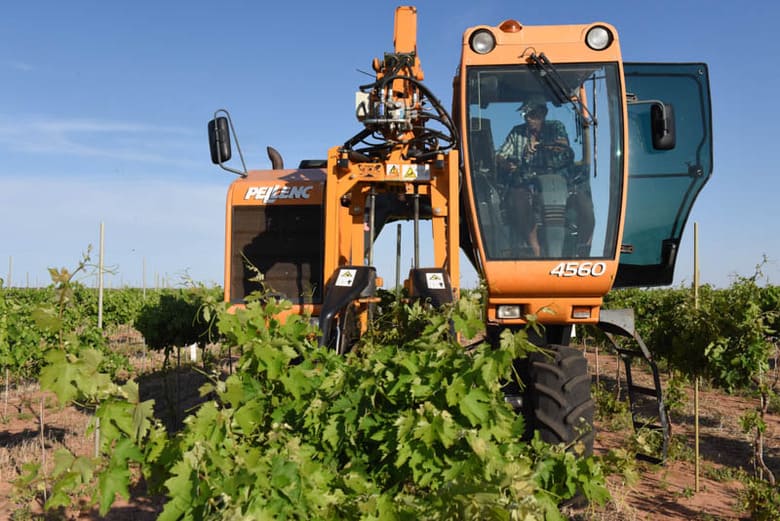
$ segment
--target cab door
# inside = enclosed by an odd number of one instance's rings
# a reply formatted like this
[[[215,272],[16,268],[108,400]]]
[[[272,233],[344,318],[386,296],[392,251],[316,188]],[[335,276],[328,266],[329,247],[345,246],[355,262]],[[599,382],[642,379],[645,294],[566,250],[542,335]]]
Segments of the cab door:
[[[614,287],[654,286],[671,284],[680,240],[693,203],[712,173],[711,107],[707,66],[701,63],[672,64],[642,63],[624,63],[624,69],[628,101],[629,173],[627,200],[619,266]],[[658,139],[658,119],[661,114],[666,120],[671,139]]]

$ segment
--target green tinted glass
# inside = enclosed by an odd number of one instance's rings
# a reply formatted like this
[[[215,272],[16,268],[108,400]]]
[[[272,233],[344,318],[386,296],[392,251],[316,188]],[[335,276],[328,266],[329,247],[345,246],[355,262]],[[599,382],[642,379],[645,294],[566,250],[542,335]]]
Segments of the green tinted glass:
[[[694,201],[712,172],[712,143],[709,87],[706,64],[625,64],[625,77],[628,96],[629,170],[628,195],[620,270],[615,286],[646,286],[668,284],[672,282],[677,250],[684,227]],[[658,149],[653,142],[652,113],[662,105],[672,108],[674,133],[676,137],[674,149]]]

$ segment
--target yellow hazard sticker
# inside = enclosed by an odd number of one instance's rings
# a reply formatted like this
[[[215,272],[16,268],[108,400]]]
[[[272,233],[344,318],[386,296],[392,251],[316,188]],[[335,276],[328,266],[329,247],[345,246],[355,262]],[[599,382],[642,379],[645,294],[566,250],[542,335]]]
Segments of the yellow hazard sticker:
[[[404,181],[413,181],[430,180],[430,172],[429,165],[401,164],[386,164],[386,178],[398,178]]]

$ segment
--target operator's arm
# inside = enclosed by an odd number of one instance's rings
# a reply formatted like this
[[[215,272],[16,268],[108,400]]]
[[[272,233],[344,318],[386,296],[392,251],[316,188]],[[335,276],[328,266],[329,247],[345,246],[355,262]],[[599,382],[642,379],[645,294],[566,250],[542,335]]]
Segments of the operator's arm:
[[[520,159],[522,151],[522,135],[521,124],[513,128],[508,134],[503,144],[499,148],[497,152],[497,159],[510,160],[514,160],[516,161]]]
[[[513,172],[517,169],[522,157],[522,151],[524,143],[522,125],[517,125],[509,132],[504,142],[499,148],[496,153],[496,164],[499,172],[508,173]]]

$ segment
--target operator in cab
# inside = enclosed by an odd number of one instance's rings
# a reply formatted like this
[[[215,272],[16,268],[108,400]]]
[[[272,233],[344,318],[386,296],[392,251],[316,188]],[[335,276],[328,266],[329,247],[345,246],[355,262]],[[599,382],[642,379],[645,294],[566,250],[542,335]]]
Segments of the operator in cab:
[[[574,156],[564,124],[557,120],[546,120],[548,110],[547,103],[543,96],[534,93],[517,110],[522,114],[524,122],[513,127],[497,152],[497,163],[499,172],[503,172],[507,186],[509,187],[507,205],[508,213],[513,225],[518,227],[518,232],[537,257],[541,255],[541,249],[537,231],[537,217],[533,200],[535,176],[555,170],[562,174],[572,164]]]

